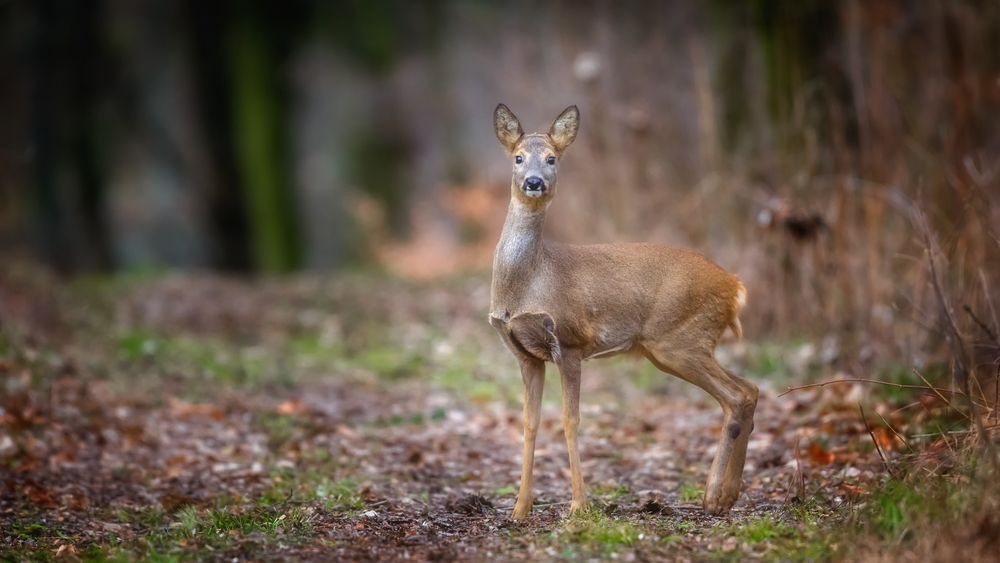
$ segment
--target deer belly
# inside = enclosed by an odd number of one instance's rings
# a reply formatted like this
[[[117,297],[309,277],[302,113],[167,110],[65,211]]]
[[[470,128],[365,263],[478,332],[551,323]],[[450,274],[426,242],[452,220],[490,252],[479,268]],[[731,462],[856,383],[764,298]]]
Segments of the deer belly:
[[[611,356],[628,352],[633,348],[634,342],[634,335],[625,331],[620,332],[603,329],[599,329],[595,335],[593,348],[584,356],[584,360]]]

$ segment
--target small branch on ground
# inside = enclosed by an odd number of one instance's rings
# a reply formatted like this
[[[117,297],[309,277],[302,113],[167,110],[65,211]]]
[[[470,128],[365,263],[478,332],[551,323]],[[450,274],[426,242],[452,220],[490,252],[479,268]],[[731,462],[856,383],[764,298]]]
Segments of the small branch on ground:
[[[898,432],[895,429],[881,414],[876,411],[876,413],[889,430],[894,434],[896,438],[900,440],[907,448],[911,453],[915,451],[914,450],[907,440]]]
[[[792,392],[810,388],[823,387],[834,384],[842,383],[857,382],[877,384],[893,387],[900,389],[930,389],[936,392],[945,392],[960,395],[965,395],[962,391],[944,389],[921,385],[917,385],[903,384],[863,378],[850,378],[848,379],[840,379],[792,387],[787,387],[785,391],[776,396],[781,397]]]
[[[969,429],[965,430],[960,430],[944,431],[942,430],[936,433],[929,433],[913,434],[911,438],[920,438],[941,437],[945,435],[963,435],[977,432],[977,429]],[[989,432],[1000,429],[1000,424],[996,425],[986,426],[984,429]]]
[[[805,490],[804,475],[802,470],[800,452],[800,447],[801,435],[797,435],[794,449],[794,453],[796,464],[796,470],[793,476],[793,480],[792,487],[789,488],[794,491],[794,495],[791,500],[797,499],[801,501],[805,501]]]
[[[858,403],[862,421],[870,437],[886,471],[890,476],[895,477],[895,476],[877,440],[866,419],[862,404]]]
[[[950,408],[962,416],[962,417],[971,422],[969,415],[959,409],[942,394],[928,382],[926,378],[915,368],[911,371],[920,378],[926,384],[928,388],[932,389],[939,398]]]

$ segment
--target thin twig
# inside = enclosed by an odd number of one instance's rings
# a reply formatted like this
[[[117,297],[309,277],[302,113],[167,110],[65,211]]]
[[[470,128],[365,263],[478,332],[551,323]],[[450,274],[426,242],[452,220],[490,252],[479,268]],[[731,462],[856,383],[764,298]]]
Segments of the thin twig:
[[[903,411],[911,408],[915,406],[921,406],[923,403],[920,401],[913,402],[893,410],[890,414],[893,415],[897,414]]]
[[[889,429],[907,448],[910,452],[914,451],[907,440],[898,432],[894,429],[890,423],[877,411],[875,412],[883,422]]]
[[[977,429],[967,429],[965,430],[957,430],[935,433],[915,434],[911,436],[914,438],[923,438],[941,436],[942,434],[955,435],[969,434],[977,432]],[[984,430],[989,431],[1000,429],[1000,425],[992,425],[984,427]]]
[[[793,477],[794,481],[793,486],[795,489],[795,497],[792,498],[801,501],[805,501],[805,492],[804,475],[801,468],[800,447],[801,435],[797,433],[794,451],[796,464],[796,471]]]
[[[930,384],[918,370],[914,368],[912,372],[916,375],[923,381],[927,384],[928,387],[935,391],[935,394],[949,407],[961,415],[967,420],[971,421],[970,416],[956,407],[946,398],[934,388]]]
[[[995,423],[1000,421],[1000,364],[998,362],[995,377],[995,391],[994,414],[994,419]]]
[[[903,384],[863,378],[851,378],[849,379],[841,379],[786,388],[786,390],[776,396],[780,397],[792,392],[810,388],[823,387],[828,385],[840,383],[855,382],[871,383],[894,387],[901,389],[924,389],[929,388],[922,385],[917,385]],[[947,392],[964,396],[964,392],[959,391],[929,387],[933,390],[939,392]]]
[[[979,327],[985,332],[989,339],[999,346],[1000,346],[1000,341],[988,325],[987,325],[977,317],[969,305],[965,304],[963,307],[966,312]]]
[[[872,440],[876,450],[883,464],[885,469],[890,475],[894,477],[893,473],[881,448],[877,440],[866,419],[861,401],[858,402],[861,417],[866,429]]]
[[[978,377],[973,377],[972,380],[975,384],[982,402],[981,404],[977,403],[976,404],[984,413],[982,417],[984,420],[988,422],[990,409],[988,405],[988,399]],[[975,403],[970,396],[970,402]]]
[[[997,314],[989,288],[989,284],[987,283],[985,274],[982,268],[979,268],[979,273],[980,281],[984,297],[991,314],[993,322],[993,326],[1000,327],[1000,321]]]
[[[937,434],[932,434],[940,437],[944,441],[950,452],[952,456],[957,456],[957,453],[948,436],[951,431],[945,431],[942,427],[940,423],[936,424],[938,430]]]

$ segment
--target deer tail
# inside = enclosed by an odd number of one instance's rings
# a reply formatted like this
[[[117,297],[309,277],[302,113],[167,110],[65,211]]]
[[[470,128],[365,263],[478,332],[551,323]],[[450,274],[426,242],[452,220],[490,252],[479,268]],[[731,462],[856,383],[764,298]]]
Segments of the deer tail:
[[[746,305],[747,295],[747,291],[745,287],[741,282],[737,280],[737,290],[733,299],[732,316],[728,326],[738,339],[742,339],[743,335],[742,325],[739,318],[739,314]]]

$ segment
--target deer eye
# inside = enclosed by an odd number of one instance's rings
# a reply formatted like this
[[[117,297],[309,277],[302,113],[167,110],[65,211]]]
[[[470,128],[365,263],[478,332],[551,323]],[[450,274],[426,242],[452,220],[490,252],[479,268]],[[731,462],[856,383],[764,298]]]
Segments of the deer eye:
[[[556,158],[553,156],[549,156],[546,160],[547,164],[550,165],[554,165],[556,162]]]
[[[515,155],[515,162],[516,164],[520,164],[523,162],[523,158],[521,155],[517,155],[516,157]]]

